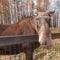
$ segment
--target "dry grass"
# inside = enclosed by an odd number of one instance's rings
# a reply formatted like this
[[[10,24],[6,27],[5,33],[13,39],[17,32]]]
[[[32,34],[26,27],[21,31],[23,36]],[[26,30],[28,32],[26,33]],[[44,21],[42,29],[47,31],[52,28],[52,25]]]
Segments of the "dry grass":
[[[56,40],[58,39],[51,41],[53,42],[53,46],[49,49],[41,48],[40,50],[40,47],[35,50],[34,53],[34,60],[60,60],[60,39]]]

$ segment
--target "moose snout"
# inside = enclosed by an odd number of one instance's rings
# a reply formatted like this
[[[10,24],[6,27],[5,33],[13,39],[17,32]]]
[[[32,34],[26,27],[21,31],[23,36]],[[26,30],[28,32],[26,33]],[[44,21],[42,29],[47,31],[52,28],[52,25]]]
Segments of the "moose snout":
[[[45,40],[39,40],[40,45],[51,45],[51,41],[49,40],[43,41]]]
[[[43,38],[43,36],[39,36],[39,41],[40,45],[52,45],[50,38]]]

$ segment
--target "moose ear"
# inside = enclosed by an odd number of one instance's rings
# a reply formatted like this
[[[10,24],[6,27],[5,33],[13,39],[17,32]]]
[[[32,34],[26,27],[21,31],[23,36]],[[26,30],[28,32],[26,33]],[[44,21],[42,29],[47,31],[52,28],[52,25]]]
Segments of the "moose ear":
[[[50,16],[55,13],[55,10],[53,10],[46,12],[45,16],[46,15]]]

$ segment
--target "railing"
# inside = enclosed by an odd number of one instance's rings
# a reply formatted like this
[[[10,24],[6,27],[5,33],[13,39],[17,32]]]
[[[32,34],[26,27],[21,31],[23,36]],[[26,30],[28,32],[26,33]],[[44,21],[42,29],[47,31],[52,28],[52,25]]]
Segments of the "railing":
[[[38,42],[38,35],[15,35],[15,36],[0,36],[0,60],[17,60],[18,59],[18,60],[33,60],[33,51],[34,51],[34,49],[35,49],[40,46]],[[53,39],[60,38],[60,33],[54,33],[54,34],[52,34],[52,37]],[[22,55],[21,52],[25,52],[26,56],[24,57],[24,54]],[[2,55],[3,57],[1,57]],[[21,57],[21,56],[23,56]],[[18,57],[18,58],[17,58]]]
[[[0,46],[10,45],[19,44],[25,43],[29,43],[33,42],[38,41],[38,36],[36,35],[20,35],[22,36],[18,35],[14,35],[16,36],[0,36]]]
[[[9,55],[7,54],[12,55],[13,54],[14,55],[19,54],[21,52],[25,52],[26,56],[26,60],[32,60],[33,58],[33,53],[34,49],[38,47],[39,45],[36,46],[36,44],[38,41],[38,35],[20,35],[22,36],[18,35],[14,35],[16,36],[0,36],[0,55]],[[6,56],[4,59],[5,60],[7,60]],[[12,60],[12,58],[7,59],[10,60],[11,59]],[[0,58],[1,60],[3,59],[1,58]],[[17,59],[20,60],[20,58]],[[16,59],[15,58],[15,60],[16,60]]]

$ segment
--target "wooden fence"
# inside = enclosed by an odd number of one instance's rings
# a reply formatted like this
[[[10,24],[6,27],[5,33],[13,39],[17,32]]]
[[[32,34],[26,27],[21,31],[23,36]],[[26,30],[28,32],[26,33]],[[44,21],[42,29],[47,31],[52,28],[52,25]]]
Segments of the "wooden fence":
[[[25,52],[26,55],[26,59],[23,60],[33,60],[33,52],[35,48],[37,48],[39,45],[38,46],[35,45],[35,43],[38,43],[38,35],[28,35],[28,36],[27,35],[22,35],[20,36],[20,35],[16,35],[16,36],[0,36],[0,55],[4,54],[3,55],[8,55],[8,54],[11,55],[11,54],[18,54],[22,52]],[[11,58],[7,59],[6,57],[5,58],[3,57],[3,60],[11,60]],[[24,44],[28,44],[28,45],[26,45],[26,46]],[[17,59],[14,59],[14,60],[17,60]],[[0,58],[2,60],[2,58]],[[18,58],[20,60],[20,58]],[[23,46],[24,45],[24,46]],[[24,47],[25,46],[25,47]]]
[[[15,36],[0,36],[0,60],[33,60],[33,53],[35,48],[35,49],[41,45],[38,44],[38,35],[28,35],[28,36],[27,35],[15,35]],[[21,59],[21,57],[18,55],[18,59],[16,58],[17,57],[17,54],[20,54],[21,52],[24,52],[29,54],[26,54],[25,58],[26,57],[26,59],[23,57],[22,58],[24,58],[24,59]],[[52,37],[53,39],[60,38],[60,33],[52,34]],[[27,44],[28,43],[28,48],[23,47],[25,46],[24,44]],[[4,55],[5,57],[1,57],[1,55]],[[13,56],[13,55],[15,55],[15,57],[11,57],[11,55]],[[27,47],[27,45],[26,46]],[[37,44],[37,45],[36,44]],[[23,45],[24,45],[24,46]],[[27,50],[26,49],[27,49]],[[26,51],[26,52],[25,51]],[[23,55],[22,55],[23,56]],[[9,57],[8,56],[9,56]],[[8,57],[8,58],[7,58]],[[12,59],[13,58],[13,59]]]
[[[13,36],[14,35],[10,36],[0,36],[0,46],[4,46],[17,44],[22,44],[26,43],[37,42],[38,40],[38,35],[17,35]]]

